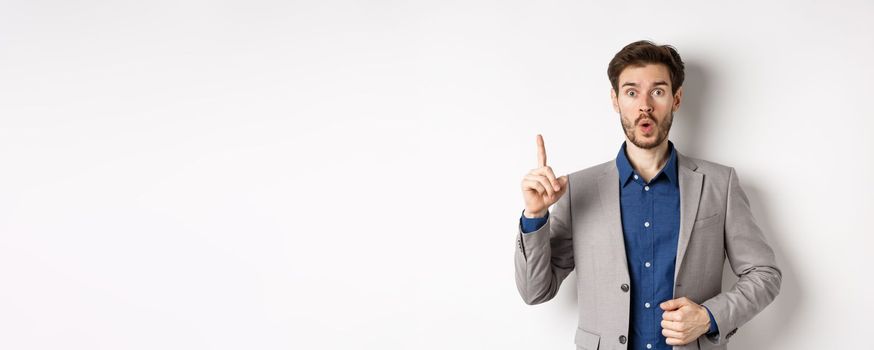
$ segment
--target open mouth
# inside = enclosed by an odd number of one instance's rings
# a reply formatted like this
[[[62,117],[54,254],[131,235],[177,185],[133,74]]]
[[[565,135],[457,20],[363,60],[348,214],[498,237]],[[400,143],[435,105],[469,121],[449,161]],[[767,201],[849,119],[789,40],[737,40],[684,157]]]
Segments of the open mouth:
[[[655,125],[653,121],[649,119],[644,119],[638,123],[638,125],[644,133],[649,133],[653,130],[654,126]]]

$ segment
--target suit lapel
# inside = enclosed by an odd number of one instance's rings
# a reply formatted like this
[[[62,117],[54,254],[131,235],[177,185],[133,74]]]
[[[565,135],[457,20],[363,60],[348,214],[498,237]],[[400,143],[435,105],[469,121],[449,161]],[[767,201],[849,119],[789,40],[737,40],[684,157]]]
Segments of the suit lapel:
[[[680,218],[680,228],[674,278],[676,282],[691,235],[692,228],[696,219],[703,186],[703,174],[694,171],[698,166],[688,158],[677,152],[678,164],[678,170],[681,201]]]
[[[629,275],[627,261],[623,231],[621,221],[621,213],[619,193],[619,180],[618,171],[614,161],[598,178],[598,187],[599,189],[603,221],[607,225],[609,235],[608,242],[609,255],[612,259],[609,263],[621,264],[627,280]]]

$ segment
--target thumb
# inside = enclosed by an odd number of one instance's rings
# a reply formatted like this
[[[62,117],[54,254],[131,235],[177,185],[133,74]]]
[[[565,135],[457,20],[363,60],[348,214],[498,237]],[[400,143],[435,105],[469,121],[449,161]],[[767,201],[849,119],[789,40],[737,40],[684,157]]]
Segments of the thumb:
[[[660,304],[660,307],[664,310],[669,311],[679,309],[682,305],[682,303],[680,299],[673,299],[664,302]]]
[[[557,191],[557,193],[559,197],[565,193],[568,188],[568,180],[567,175],[556,178],[556,180],[558,183],[559,187],[559,191]]]

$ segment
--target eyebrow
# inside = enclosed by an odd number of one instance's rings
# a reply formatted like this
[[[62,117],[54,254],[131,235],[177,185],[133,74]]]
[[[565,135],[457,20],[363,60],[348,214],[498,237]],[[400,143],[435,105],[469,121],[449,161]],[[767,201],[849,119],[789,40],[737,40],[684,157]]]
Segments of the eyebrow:
[[[638,84],[634,82],[627,82],[623,84],[622,85],[621,87],[629,86],[636,87],[638,86]],[[667,82],[663,81],[657,81],[653,83],[653,86],[668,85]]]

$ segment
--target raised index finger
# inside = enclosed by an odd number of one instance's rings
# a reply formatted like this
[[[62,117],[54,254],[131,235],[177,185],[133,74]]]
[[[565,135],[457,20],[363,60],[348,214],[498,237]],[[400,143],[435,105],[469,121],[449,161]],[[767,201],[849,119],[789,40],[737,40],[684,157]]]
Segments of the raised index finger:
[[[540,133],[537,136],[538,158],[538,167],[542,167],[541,168],[546,166],[546,153],[543,139]]]

